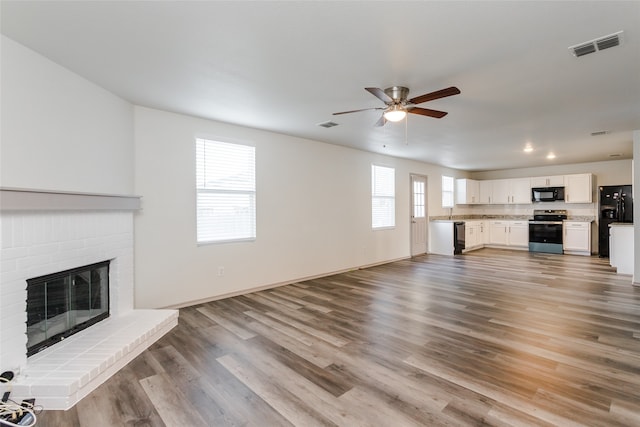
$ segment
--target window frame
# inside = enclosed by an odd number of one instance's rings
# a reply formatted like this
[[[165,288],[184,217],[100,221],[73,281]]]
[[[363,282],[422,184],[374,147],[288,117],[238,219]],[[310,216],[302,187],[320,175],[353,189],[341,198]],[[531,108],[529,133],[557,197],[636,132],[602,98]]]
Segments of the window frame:
[[[442,200],[441,200],[443,208],[453,208],[455,205],[455,179],[453,176],[441,175],[441,194]],[[445,179],[450,181],[450,190],[445,190]],[[450,195],[450,199],[451,203],[449,204],[445,204],[445,194]]]
[[[394,167],[371,163],[371,227],[373,231],[392,229],[396,227],[396,170]],[[376,192],[376,168],[387,169],[392,171],[393,177],[393,182],[390,188],[392,189],[392,195],[382,195]],[[383,200],[391,201],[391,215],[392,223],[388,223],[376,226],[376,218],[374,217],[376,213],[376,201],[380,201]]]
[[[257,168],[256,151],[256,145],[248,143],[230,140],[225,138],[205,136],[196,136],[194,143],[195,177],[195,210],[196,242],[197,246],[256,241],[257,235],[257,178],[256,174]],[[253,161],[251,173],[253,178],[252,189],[205,188],[201,186],[201,178],[200,173],[205,173],[200,171],[200,157],[198,152],[200,142],[204,143],[208,142],[222,144],[229,146],[234,146],[249,147],[251,151],[250,155]],[[249,196],[249,207],[250,211],[248,217],[249,222],[248,233],[243,236],[226,238],[206,239],[200,240],[200,194]],[[233,207],[233,203],[225,206]],[[203,156],[205,162],[206,156]]]

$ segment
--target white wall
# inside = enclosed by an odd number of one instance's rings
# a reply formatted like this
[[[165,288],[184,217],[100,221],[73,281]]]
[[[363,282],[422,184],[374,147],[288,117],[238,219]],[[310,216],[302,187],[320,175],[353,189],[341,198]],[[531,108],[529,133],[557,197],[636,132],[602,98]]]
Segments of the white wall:
[[[632,183],[632,159],[625,159],[623,160],[616,160],[597,162],[572,164],[568,165],[555,165],[540,167],[514,169],[494,171],[476,172],[471,173],[470,177],[474,179],[495,179],[525,177],[546,176],[585,173],[591,173],[595,175],[594,183],[594,187],[605,185],[624,185]]]
[[[410,255],[409,226],[409,174],[414,173],[428,175],[429,215],[444,215],[440,198],[441,174],[461,174],[438,166],[393,158],[303,139],[135,106],[135,193],[142,195],[142,209],[135,217],[136,306],[142,308],[174,306],[241,292],[255,288],[405,257]],[[257,178],[257,238],[254,242],[196,245],[194,140],[196,136],[254,144],[256,148]],[[370,163],[396,167],[396,229],[372,232],[370,216]],[[219,266],[225,268],[224,277],[217,276]]]
[[[131,194],[133,187],[133,118],[132,105],[90,82],[6,37],[1,35],[1,83],[0,186],[11,188],[36,189],[119,194]]]

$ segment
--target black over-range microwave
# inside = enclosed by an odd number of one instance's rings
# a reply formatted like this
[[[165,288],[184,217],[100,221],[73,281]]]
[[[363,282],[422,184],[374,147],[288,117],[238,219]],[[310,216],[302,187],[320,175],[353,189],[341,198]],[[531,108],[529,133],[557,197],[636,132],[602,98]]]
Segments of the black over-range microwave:
[[[532,188],[532,202],[545,202],[560,201],[564,201],[565,197],[564,192],[564,187],[540,187],[536,188]]]

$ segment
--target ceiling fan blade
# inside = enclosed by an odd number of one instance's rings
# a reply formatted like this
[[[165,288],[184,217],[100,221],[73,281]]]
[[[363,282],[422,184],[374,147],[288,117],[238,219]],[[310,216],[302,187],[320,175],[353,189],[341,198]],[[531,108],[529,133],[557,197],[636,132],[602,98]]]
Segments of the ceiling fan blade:
[[[377,127],[381,127],[385,125],[387,121],[384,116],[383,114],[377,122],[376,122],[375,126]]]
[[[373,87],[365,88],[365,90],[366,90],[375,96],[386,104],[393,103],[393,99],[386,94],[382,89]]]
[[[408,113],[417,114],[425,116],[427,116],[435,118],[441,118],[448,114],[449,113],[441,111],[435,110],[422,108],[418,107],[413,107],[415,108],[407,109]]]
[[[420,104],[429,101],[441,98],[459,94],[462,92],[456,87],[450,87],[445,89],[444,89],[433,92],[416,97],[413,98],[407,101],[413,104]]]
[[[372,108],[367,108],[354,110],[339,112],[333,113],[333,115],[338,115],[352,113],[364,111],[373,110],[379,110],[386,109],[383,107],[374,107]]]

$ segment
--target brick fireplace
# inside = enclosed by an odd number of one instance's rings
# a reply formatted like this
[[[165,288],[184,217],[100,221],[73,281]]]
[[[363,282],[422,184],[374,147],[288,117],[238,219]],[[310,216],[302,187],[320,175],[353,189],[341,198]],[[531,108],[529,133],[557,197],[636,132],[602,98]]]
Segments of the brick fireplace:
[[[0,189],[0,371],[12,370],[17,374],[12,383],[11,397],[15,399],[34,397],[45,409],[68,409],[116,372],[177,324],[177,310],[134,310],[133,216],[140,203],[137,197]],[[28,279],[99,262],[110,260],[109,279],[110,317],[32,356],[27,357],[26,313],[27,285]]]

